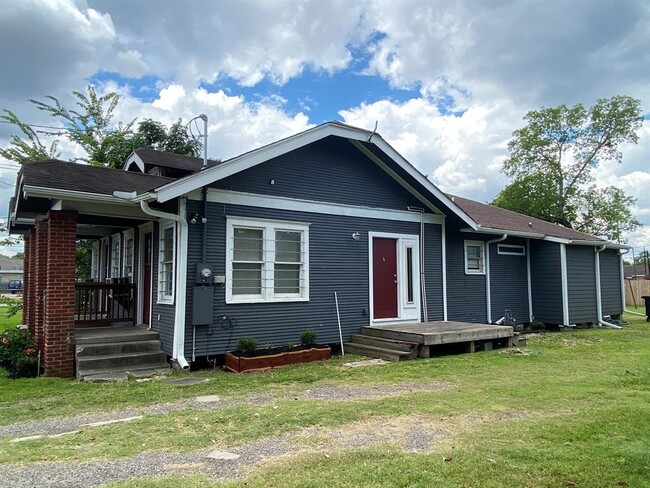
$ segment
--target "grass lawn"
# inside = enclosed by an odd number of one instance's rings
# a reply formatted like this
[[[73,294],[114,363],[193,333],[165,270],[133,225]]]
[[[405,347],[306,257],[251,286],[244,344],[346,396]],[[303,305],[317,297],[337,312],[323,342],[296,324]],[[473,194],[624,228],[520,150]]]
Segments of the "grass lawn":
[[[189,409],[156,416],[147,416],[136,422],[86,429],[75,435],[11,444],[8,439],[0,439],[0,463],[48,460],[80,461],[127,456],[154,451],[184,452],[216,446],[223,450],[288,433],[305,433],[302,441],[314,444],[312,451],[283,457],[249,470],[242,479],[228,483],[214,482],[200,475],[139,480],[110,485],[116,487],[216,486],[241,487],[421,486],[462,487],[563,487],[650,486],[650,326],[642,317],[627,316],[630,325],[622,330],[598,329],[543,334],[530,337],[525,356],[493,351],[404,362],[375,367],[351,369],[342,366],[349,358],[289,367],[254,375],[237,375],[216,371],[190,373],[210,381],[182,389],[161,381],[97,385],[50,378],[12,381],[0,378],[0,426],[26,420],[130,408],[212,394],[236,399],[257,391],[272,395],[275,401],[267,405],[247,405],[209,410]],[[371,447],[341,450],[335,442],[358,429],[378,429],[391,422],[406,426],[425,425],[445,432],[429,452],[409,452],[389,439]],[[383,384],[432,384],[443,381],[450,384],[448,388],[354,401],[311,400],[298,397],[301,392],[318,385],[361,387]],[[306,429],[318,425],[329,434],[319,436]]]
[[[0,306],[0,334],[11,328],[14,328],[22,323],[22,312],[20,312],[16,315],[12,317],[7,317],[4,309]]]

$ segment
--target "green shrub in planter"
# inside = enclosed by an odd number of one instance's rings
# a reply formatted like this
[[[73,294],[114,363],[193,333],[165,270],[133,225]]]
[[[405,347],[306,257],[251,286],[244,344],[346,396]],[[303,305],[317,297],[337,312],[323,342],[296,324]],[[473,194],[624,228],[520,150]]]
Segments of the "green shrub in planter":
[[[237,344],[237,350],[241,352],[252,352],[258,349],[258,341],[254,338],[240,338]]]
[[[35,342],[27,330],[11,329],[4,332],[0,337],[0,366],[6,369],[12,378],[31,377],[35,377],[38,372],[38,362]]]
[[[315,344],[316,339],[316,335],[317,335],[315,331],[310,329],[309,329],[302,331],[300,334],[300,338],[301,344],[307,346],[311,346]]]

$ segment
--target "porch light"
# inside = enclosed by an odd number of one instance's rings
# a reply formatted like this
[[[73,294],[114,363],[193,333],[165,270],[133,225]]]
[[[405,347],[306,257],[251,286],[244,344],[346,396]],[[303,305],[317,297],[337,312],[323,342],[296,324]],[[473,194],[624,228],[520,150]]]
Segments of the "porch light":
[[[194,213],[191,217],[189,222],[192,224],[196,224],[199,222],[203,224],[207,223],[208,219],[204,217],[197,213]]]

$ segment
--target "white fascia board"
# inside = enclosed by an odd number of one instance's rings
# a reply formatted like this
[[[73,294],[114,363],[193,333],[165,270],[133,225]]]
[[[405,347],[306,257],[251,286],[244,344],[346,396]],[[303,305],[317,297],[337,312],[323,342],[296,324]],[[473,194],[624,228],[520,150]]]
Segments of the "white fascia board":
[[[546,241],[563,244],[570,244],[572,240],[556,237],[551,236],[547,236],[543,239]]]
[[[349,127],[331,123],[327,123],[236,157],[211,168],[194,174],[177,181],[166,184],[156,190],[157,200],[161,203],[188,193],[199,188],[247,169],[261,163],[312,143],[329,136],[337,136],[356,141],[371,142],[383,151],[454,213],[474,229],[478,228],[477,224],[450,199],[377,134],[361,129]]]
[[[127,158],[123,166],[123,171],[129,171],[129,167],[134,164],[139,168],[142,173],[145,173],[145,167],[144,163],[140,157],[133,151]]]
[[[74,200],[100,202],[125,205],[132,205],[132,203],[111,195],[99,194],[71,190],[55,189],[44,187],[38,187],[25,185],[23,189],[26,197],[35,197],[59,200]]]
[[[544,239],[546,236],[546,234],[525,232],[483,227],[479,226],[478,230],[470,229],[461,229],[461,232],[471,233],[486,234],[491,234],[502,235],[505,233],[507,233],[509,237],[518,237],[538,239]]]
[[[414,196],[422,203],[435,213],[442,215],[445,214],[437,208],[434,204],[427,199],[387,166],[384,162],[362,144],[358,141],[350,141],[356,148],[388,174]]]
[[[441,191],[402,156],[385,141],[379,135],[375,134],[372,138],[372,142],[397,163],[411,176],[433,194],[448,208],[457,216],[473,229],[478,229],[478,224],[454,202]]]
[[[420,223],[421,214],[402,210],[389,209],[349,205],[273,196],[209,188],[208,197],[209,202],[293,211],[352,217],[414,222]],[[424,214],[424,222],[430,224],[444,224],[445,216],[435,214]]]

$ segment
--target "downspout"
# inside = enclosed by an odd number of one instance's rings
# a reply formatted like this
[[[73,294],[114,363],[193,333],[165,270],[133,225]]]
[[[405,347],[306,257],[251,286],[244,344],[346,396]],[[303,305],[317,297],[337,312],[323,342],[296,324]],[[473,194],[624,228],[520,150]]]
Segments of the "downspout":
[[[598,323],[601,325],[611,326],[614,325],[604,321],[603,319],[602,302],[601,279],[600,270],[600,261],[599,257],[601,252],[606,248],[606,245],[602,245],[602,246],[595,248],[595,265],[596,287],[596,297],[597,305]]]
[[[570,316],[569,310],[568,289],[568,278],[567,265],[566,248],[566,244],[560,242],[560,249],[561,283],[562,291],[561,289],[562,297],[563,322],[563,326],[572,326],[569,324]]]
[[[499,242],[503,241],[508,238],[508,233],[504,233],[501,237],[491,240],[485,241],[485,255],[486,281],[485,285],[486,289],[486,310],[487,320],[488,324],[492,324],[492,319],[491,296],[490,273],[490,265],[489,261],[490,251],[490,244]]]
[[[442,276],[443,284],[442,282],[443,302],[443,320],[448,321],[447,291],[447,280],[446,257],[446,218],[443,222],[441,231],[442,241],[441,251],[442,257]]]
[[[179,229],[176,252],[178,259],[175,288],[176,292],[174,330],[174,335],[172,353],[172,359],[175,360],[182,369],[189,369],[189,364],[186,359],[184,354],[185,332],[186,293],[187,271],[187,254],[188,226],[185,218],[186,210],[186,198],[180,198],[178,215],[157,210],[150,208],[146,200],[140,201],[140,205],[143,212],[148,215],[159,218],[172,220],[178,223]]]
[[[624,252],[621,249],[620,256],[620,272],[621,286],[621,290],[622,310],[626,313],[637,316],[646,317],[646,315],[633,311],[627,309],[626,306],[625,289],[624,268],[623,259],[623,255],[628,253],[630,249],[625,249]]]

